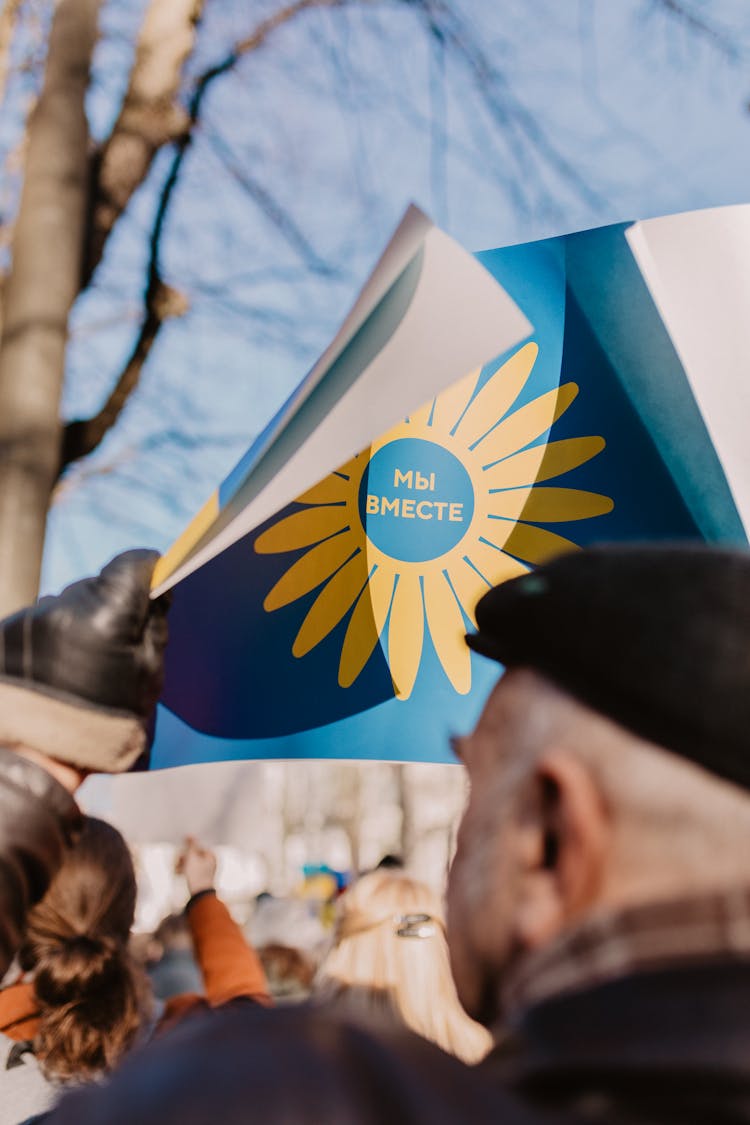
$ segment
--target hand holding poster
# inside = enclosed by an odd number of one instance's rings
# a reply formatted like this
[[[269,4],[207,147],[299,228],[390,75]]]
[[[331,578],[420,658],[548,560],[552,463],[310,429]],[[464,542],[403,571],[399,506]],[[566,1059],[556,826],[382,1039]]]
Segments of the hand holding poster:
[[[727,479],[685,372],[619,225],[479,255],[486,272],[441,235],[420,257],[420,276],[408,284],[411,303],[383,326],[382,304],[372,304],[350,342],[288,411],[226,481],[194,544],[161,568],[165,583],[177,580],[167,681],[154,751],[154,766],[236,757],[325,757],[448,760],[447,734],[470,726],[496,673],[470,654],[463,641],[477,600],[486,589],[559,553],[598,540],[686,538],[745,541],[745,534]],[[387,302],[414,264],[412,257],[383,299]],[[380,437],[372,428],[400,416],[402,420]]]

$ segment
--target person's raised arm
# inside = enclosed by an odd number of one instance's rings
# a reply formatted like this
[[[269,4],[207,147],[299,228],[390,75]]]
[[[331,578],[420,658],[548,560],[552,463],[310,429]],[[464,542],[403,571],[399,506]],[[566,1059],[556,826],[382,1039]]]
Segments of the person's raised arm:
[[[211,1006],[217,1006],[235,998],[246,997],[263,1004],[271,1004],[271,999],[265,974],[260,960],[224,904],[215,894],[216,856],[193,838],[188,838],[177,868],[185,877],[191,897],[186,912],[193,937],[197,960],[204,980],[206,999]]]

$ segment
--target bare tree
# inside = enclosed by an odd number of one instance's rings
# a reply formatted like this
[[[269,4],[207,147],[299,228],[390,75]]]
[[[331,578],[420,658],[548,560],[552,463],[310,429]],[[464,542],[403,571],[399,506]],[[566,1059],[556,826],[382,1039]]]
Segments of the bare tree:
[[[242,444],[242,426],[232,436],[206,432],[198,415],[162,399],[152,424],[111,454],[110,435],[122,433],[127,411],[173,320],[191,311],[196,299],[274,348],[307,357],[316,339],[308,297],[328,289],[341,306],[360,270],[347,271],[354,243],[343,235],[335,252],[322,248],[301,205],[306,192],[290,198],[252,149],[264,112],[251,97],[230,128],[214,109],[228,84],[239,94],[292,28],[303,24],[316,63],[294,80],[308,85],[302,96],[320,97],[324,73],[337,81],[335,100],[343,106],[353,97],[383,106],[395,97],[375,70],[360,87],[348,45],[352,29],[369,22],[386,58],[394,25],[428,58],[427,97],[399,99],[398,115],[429,144],[429,174],[437,209],[447,211],[446,168],[448,150],[477,178],[491,183],[511,210],[562,215],[561,197],[574,198],[595,216],[605,200],[607,183],[595,183],[571,156],[564,136],[520,95],[507,62],[514,54],[507,21],[498,17],[491,45],[475,21],[476,0],[268,0],[261,20],[248,28],[248,5],[236,4],[232,32],[215,50],[203,29],[217,11],[199,0],[149,0],[110,127],[92,144],[86,123],[85,99],[99,12],[113,9],[102,0],[57,0],[47,43],[46,76],[27,129],[24,187],[16,215],[0,215],[0,243],[13,230],[12,263],[3,284],[3,322],[0,359],[0,613],[7,612],[35,596],[50,496],[74,496],[76,484],[90,489],[98,474],[174,499],[176,477],[190,482],[197,447],[218,449],[223,440]],[[170,271],[168,245],[188,182],[210,161],[275,240],[273,254],[264,260],[248,240],[249,267],[240,274],[196,270],[192,281]],[[71,374],[70,313],[76,299],[101,291],[113,234],[131,223],[141,240],[138,289],[129,296],[126,317],[110,305],[115,321],[135,323],[132,338],[120,357],[105,345],[97,381],[99,407],[87,406],[62,425],[59,400]],[[738,52],[726,27],[707,15],[707,6],[684,0],[633,0],[633,11],[657,11],[684,27],[686,34],[731,58]],[[50,13],[51,0],[4,0],[0,5],[0,95],[12,78],[14,29],[28,6]],[[366,146],[354,108],[348,116],[353,180],[367,218],[378,200],[368,182]],[[304,293],[305,318],[268,300],[269,281]],[[162,481],[143,471],[141,460],[159,450],[172,452],[172,467]],[[451,132],[449,120],[471,103],[460,128]],[[266,420],[262,414],[243,425],[247,437]],[[460,83],[461,96],[448,105],[449,82]],[[221,214],[214,221],[226,239],[233,239]],[[112,321],[104,320],[100,332],[105,339]],[[190,406],[187,388],[179,401]]]
[[[161,280],[159,257],[161,235],[183,160],[207,89],[246,53],[261,48],[276,29],[310,7],[335,7],[344,0],[303,0],[281,7],[234,47],[229,56],[198,77],[187,113],[177,102],[183,65],[193,49],[203,0],[151,0],[140,33],[129,82],[112,134],[91,154],[84,104],[96,34],[99,0],[60,0],[52,22],[43,88],[28,127],[28,159],[13,241],[13,264],[4,287],[3,331],[0,340],[0,540],[0,615],[32,600],[38,587],[47,511],[56,480],[67,464],[91,453],[116,423],[139,378],[162,322],[185,311],[185,298]],[[138,187],[144,182],[160,147],[175,141],[175,155],[161,195],[151,235],[142,324],[130,356],[101,409],[91,418],[71,421],[63,432],[59,410],[65,363],[68,318],[75,297],[90,283],[109,237]],[[0,13],[0,82],[5,78],[10,39],[20,3],[8,0]]]
[[[182,65],[191,49],[200,0],[151,0],[140,35],[129,84],[119,116],[107,141],[92,156],[84,103],[96,39],[99,0],[60,0],[52,20],[43,88],[28,126],[28,151],[22,192],[13,239],[13,262],[4,286],[2,335],[0,339],[0,579],[0,613],[7,613],[33,599],[38,587],[47,510],[61,466],[62,425],[59,412],[70,309],[77,295],[90,279],[116,221],[148,171],[156,151],[182,130],[183,118],[175,104]],[[18,5],[6,4],[0,23],[0,49],[9,41]],[[151,300],[164,316],[164,297],[160,291]]]

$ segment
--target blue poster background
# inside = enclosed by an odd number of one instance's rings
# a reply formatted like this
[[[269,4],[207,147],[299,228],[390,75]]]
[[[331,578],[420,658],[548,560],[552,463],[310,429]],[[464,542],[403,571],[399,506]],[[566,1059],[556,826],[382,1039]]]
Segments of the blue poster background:
[[[304,551],[259,554],[253,546],[263,531],[302,508],[295,503],[175,587],[165,687],[152,757],[152,768],[231,758],[324,758],[451,762],[448,737],[471,728],[500,669],[472,654],[472,690],[463,696],[450,684],[427,630],[414,689],[407,700],[396,699],[385,648],[377,644],[363,671],[348,688],[339,686],[337,672],[349,614],[308,654],[296,659],[291,652],[296,634],[320,589],[269,613],[262,606],[268,592]],[[479,259],[504,286],[532,323],[539,353],[527,383],[511,409],[515,411],[563,383],[576,382],[580,393],[551,429],[554,440],[600,434],[607,443],[601,453],[549,483],[611,497],[612,511],[586,519],[550,523],[548,529],[581,545],[603,541],[696,539],[744,543],[745,537],[725,479],[683,371],[626,244],[623,224],[594,231],[478,254]],[[482,370],[476,394],[508,357],[502,356]]]

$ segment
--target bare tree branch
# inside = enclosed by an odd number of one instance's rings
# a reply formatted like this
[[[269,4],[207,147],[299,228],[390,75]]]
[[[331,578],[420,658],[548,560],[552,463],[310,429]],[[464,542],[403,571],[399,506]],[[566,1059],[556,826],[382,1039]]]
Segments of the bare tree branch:
[[[716,22],[711,22],[693,8],[687,0],[650,0],[652,8],[660,9],[686,26],[688,30],[698,37],[704,39],[728,58],[737,61],[741,53],[736,42],[726,28]]]
[[[165,319],[185,311],[183,298],[163,283],[160,268],[161,239],[172,199],[193,134],[199,120],[204,99],[214,81],[231,70],[244,55],[263,46],[273,32],[303,12],[314,8],[342,6],[348,0],[296,0],[259,24],[251,35],[236,44],[232,51],[218,64],[205,71],[197,80],[189,104],[186,126],[174,141],[175,151],[168,174],[161,192],[150,240],[150,253],[144,297],[145,314],[132,352],[103,408],[92,419],[71,421],[65,428],[58,474],[71,462],[92,452],[117,421],[128,399],[137,386],[144,364]]]
[[[101,258],[107,240],[116,222],[147,175],[156,154],[162,146],[175,140],[186,128],[186,114],[177,101],[183,65],[193,49],[197,24],[201,16],[204,0],[151,0],[139,35],[134,62],[120,112],[110,135],[95,156],[92,172],[93,190],[89,235],[82,284],[84,289]]]
[[[333,277],[338,272],[330,264],[320,257],[292,216],[274,196],[255,176],[238,167],[227,144],[215,131],[206,135],[209,142],[226,169],[243,190],[247,193],[295,252],[299,255],[306,267],[314,273]]]
[[[156,277],[146,296],[146,314],[132,351],[113,389],[101,410],[90,419],[72,421],[64,427],[59,472],[71,462],[86,456],[94,450],[117,421],[128,399],[138,385],[142,371],[163,321],[171,317],[183,315],[187,307],[187,303],[183,295],[167,286]]]
[[[503,128],[506,141],[512,147],[520,163],[527,157],[526,140],[542,159],[570,184],[583,199],[595,208],[602,207],[603,200],[549,136],[535,116],[514,96],[507,79],[491,61],[469,26],[446,0],[403,0],[422,13],[433,39],[451,46],[455,54],[465,62],[477,88],[496,123]]]
[[[60,472],[71,462],[92,452],[115,424],[135,387],[165,318],[178,314],[184,303],[162,280],[160,262],[162,233],[190,144],[201,118],[204,100],[215,81],[232,70],[245,55],[263,48],[273,33],[306,11],[368,5],[378,0],[295,0],[260,22],[251,34],[237,43],[222,61],[207,69],[196,81],[180,132],[171,138],[175,152],[161,192],[150,240],[150,253],[144,297],[144,315],[133,350],[104,406],[92,419],[70,421],[64,432]],[[397,6],[412,7],[425,21],[427,29],[441,55],[448,46],[465,62],[493,117],[504,128],[507,141],[521,162],[527,158],[526,141],[591,203],[602,202],[545,133],[531,113],[513,96],[506,79],[492,65],[471,31],[444,0],[395,0]],[[290,215],[255,176],[237,167],[228,148],[219,135],[207,137],[236,181],[246,190],[311,271],[329,274],[333,271],[314,249]],[[100,236],[104,238],[129,198],[123,195],[119,211],[111,199],[100,204]],[[159,145],[170,139],[163,129],[142,139],[141,157],[150,152],[149,163]],[[119,122],[133,120],[132,128],[142,127],[134,104],[130,119],[124,109]],[[185,53],[171,58],[175,85]],[[152,0],[151,15],[165,0]],[[181,0],[184,22],[187,0]],[[90,261],[96,260],[96,243]],[[123,137],[123,154],[128,151]]]
[[[168,426],[164,429],[148,434],[136,443],[121,449],[107,458],[86,459],[72,472],[67,474],[56,483],[52,496],[52,504],[61,503],[80,490],[81,486],[94,479],[119,474],[145,455],[159,453],[166,447],[186,453],[187,459],[184,464],[180,463],[179,472],[184,475],[189,470],[192,454],[197,450],[212,446],[222,449],[231,444],[241,445],[247,440],[245,431],[234,433],[223,431],[219,434],[208,434],[203,430],[190,431],[176,426]],[[136,470],[132,480],[133,488],[142,490],[151,494],[154,481],[150,478],[147,483]],[[173,493],[171,499],[173,504],[175,498]]]
[[[306,10],[318,8],[332,8],[345,6],[350,0],[297,0],[281,8],[270,17],[260,23],[250,35],[237,43],[233,51],[222,64],[206,73],[210,75],[219,68],[221,72],[235,65],[241,56],[262,47],[272,33]]]

